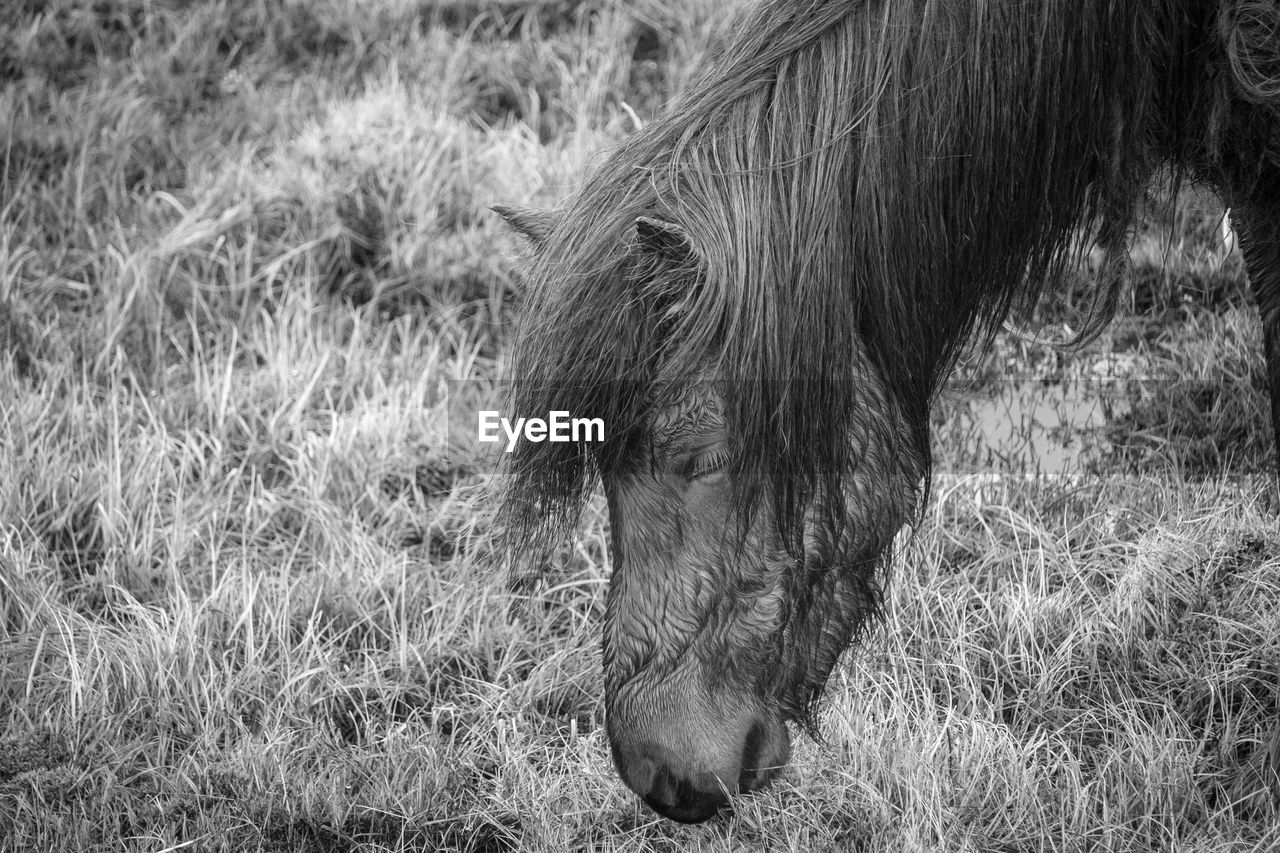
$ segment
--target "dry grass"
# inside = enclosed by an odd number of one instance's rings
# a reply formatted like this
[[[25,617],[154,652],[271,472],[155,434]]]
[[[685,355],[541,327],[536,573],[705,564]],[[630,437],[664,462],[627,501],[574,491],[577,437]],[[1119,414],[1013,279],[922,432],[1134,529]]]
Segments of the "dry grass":
[[[518,277],[517,242],[485,211],[492,202],[554,203],[606,146],[632,130],[688,79],[725,10],[705,0],[309,0],[21,0],[0,41],[0,850],[1211,850],[1268,851],[1280,843],[1280,545],[1257,329],[1237,256],[1220,257],[1211,202],[1189,194],[1156,211],[1136,250],[1130,309],[1103,339],[1072,358],[1040,342],[1003,336],[938,408],[938,482],[920,525],[902,541],[885,623],[833,676],[822,744],[804,741],[781,783],[706,826],[687,828],[654,818],[614,777],[603,732],[597,640],[609,567],[603,513],[597,504],[546,584],[511,591],[487,554],[489,460],[449,436],[501,372]],[[976,437],[991,425],[990,402],[1021,393],[1005,377],[1083,381],[1123,402],[1103,421],[1074,432],[1066,471],[1027,478],[1024,456]],[[1071,286],[1036,319],[1070,323]]]

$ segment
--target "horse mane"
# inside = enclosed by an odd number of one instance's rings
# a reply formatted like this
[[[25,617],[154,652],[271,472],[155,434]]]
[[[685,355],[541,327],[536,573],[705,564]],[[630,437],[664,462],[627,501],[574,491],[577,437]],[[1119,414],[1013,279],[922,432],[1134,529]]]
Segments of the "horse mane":
[[[1122,258],[1143,188],[1160,164],[1213,159],[1217,144],[1211,124],[1227,112],[1229,67],[1215,5],[1191,0],[957,3],[944,0],[767,0],[735,28],[700,80],[664,115],[621,144],[570,200],[533,256],[524,321],[514,351],[512,407],[524,416],[558,410],[606,420],[607,441],[594,446],[522,442],[509,458],[502,511],[520,550],[555,541],[572,525],[597,476],[621,474],[645,455],[646,427],[662,377],[709,368],[734,382],[726,410],[738,497],[749,507],[768,492],[785,542],[794,542],[815,495],[839,495],[858,460],[845,439],[862,413],[859,388],[869,366],[893,395],[910,431],[902,450],[928,475],[928,405],[965,345],[976,335],[990,336],[1015,304],[1028,304],[1072,262],[1079,226],[1090,223],[1114,259]],[[686,233],[691,253],[657,252],[637,244],[635,222],[642,215],[677,224]],[[1099,289],[1093,329],[1109,319],[1120,279],[1118,266]],[[1258,97],[1275,95],[1255,80]],[[827,508],[838,525],[839,500]]]

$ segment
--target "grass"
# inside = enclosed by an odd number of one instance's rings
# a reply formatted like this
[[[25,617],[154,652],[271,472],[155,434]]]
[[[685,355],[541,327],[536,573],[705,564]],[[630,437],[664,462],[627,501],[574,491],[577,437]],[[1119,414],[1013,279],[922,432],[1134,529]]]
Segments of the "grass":
[[[1123,314],[1100,340],[1074,355],[1013,333],[967,361],[935,414],[937,479],[919,525],[901,540],[884,623],[835,672],[819,743],[800,738],[794,763],[775,787],[704,827],[682,827],[655,818],[615,778],[603,732],[598,638],[609,568],[603,507],[596,501],[550,577],[512,588],[489,555],[486,480],[494,462],[456,439],[460,421],[500,376],[519,292],[520,245],[486,210],[494,202],[554,204],[609,145],[651,118],[689,78],[725,10],[704,0],[310,0],[63,0],[19,3],[0,43],[0,850],[1270,850],[1280,843],[1280,538],[1258,327],[1237,255],[1221,256],[1213,200],[1190,192],[1156,205],[1135,247]],[[1026,455],[988,440],[1018,396],[1079,387],[1112,401],[1111,415],[1084,428],[1061,420],[1067,467],[1053,476],[1025,476]],[[1040,327],[1069,327],[1087,268],[1036,309]],[[1049,407],[1074,405],[1067,389]]]

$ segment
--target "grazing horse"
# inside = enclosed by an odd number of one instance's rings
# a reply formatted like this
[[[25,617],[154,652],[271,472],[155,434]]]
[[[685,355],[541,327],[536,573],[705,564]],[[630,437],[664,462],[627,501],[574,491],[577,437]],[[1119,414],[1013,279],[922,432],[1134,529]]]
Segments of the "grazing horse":
[[[964,346],[995,328],[1073,262],[1080,227],[1090,227],[1107,254],[1089,329],[1110,319],[1139,200],[1157,172],[1209,185],[1228,203],[1263,322],[1273,421],[1280,424],[1280,5],[1274,0],[763,0],[714,53],[702,78],[660,118],[624,141],[559,211],[496,208],[532,245],[525,316],[514,348],[512,406],[519,417],[560,410],[605,421],[606,438],[596,444],[522,440],[508,457],[501,510],[511,549],[543,555],[567,533],[597,482],[608,500],[612,561],[603,642],[608,737],[620,777],[656,811],[683,822],[706,820],[735,793],[763,787],[790,758],[788,721],[805,725],[838,657],[878,609],[883,568],[894,535],[918,510],[929,481],[929,405]]]

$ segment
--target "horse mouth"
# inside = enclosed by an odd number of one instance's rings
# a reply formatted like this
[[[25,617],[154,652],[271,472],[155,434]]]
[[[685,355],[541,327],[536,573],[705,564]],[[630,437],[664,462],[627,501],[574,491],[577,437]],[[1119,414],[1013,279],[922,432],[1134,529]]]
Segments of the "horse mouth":
[[[664,769],[659,772],[650,791],[642,797],[643,801],[658,814],[675,821],[690,824],[702,823],[719,814],[731,814],[733,810],[732,795],[749,794],[767,787],[780,772],[780,767],[746,768],[740,773],[736,791],[731,792],[723,785],[695,787],[688,780],[677,778]]]

